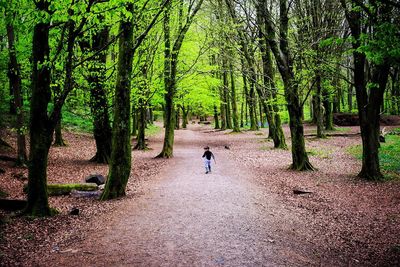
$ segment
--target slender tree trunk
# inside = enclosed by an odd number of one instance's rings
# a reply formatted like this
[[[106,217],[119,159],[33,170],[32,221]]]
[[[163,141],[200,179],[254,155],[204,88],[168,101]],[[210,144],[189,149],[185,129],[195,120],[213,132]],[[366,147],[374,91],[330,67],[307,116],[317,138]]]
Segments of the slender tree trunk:
[[[333,112],[331,100],[331,97],[328,90],[325,87],[321,90],[323,90],[322,94],[323,98],[323,104],[325,112],[325,130],[329,131],[334,130],[333,121]]]
[[[320,73],[316,73],[316,78],[315,76],[316,82],[315,84],[316,88],[316,92],[315,97],[316,101],[316,107],[315,111],[316,111],[317,131],[317,137],[319,138],[323,138],[325,137],[324,128],[323,117],[324,119],[324,111],[322,99],[321,77]]]
[[[146,107],[144,106],[144,102],[142,98],[139,98],[138,118],[137,122],[138,126],[137,143],[135,147],[136,150],[144,150],[147,148],[145,140],[146,119]]]
[[[164,52],[164,83],[166,91],[164,96],[165,102],[165,119],[164,123],[165,127],[165,132],[163,148],[161,152],[157,157],[164,158],[169,158],[173,156],[174,133],[175,123],[174,97],[176,88],[175,79],[172,73],[173,64],[172,59],[171,43],[170,28],[170,21],[171,3],[166,8],[164,16],[164,24],[163,22],[164,30],[164,43],[165,47]]]
[[[232,121],[230,105],[230,100],[229,85],[228,74],[227,57],[224,53],[222,61],[223,74],[222,72],[223,84],[223,95],[225,106],[224,104],[225,110],[225,117],[226,121],[225,124],[227,129],[232,129]]]
[[[76,37],[75,32],[75,23],[72,19],[68,23],[68,27],[67,50],[67,55],[65,67],[64,91],[65,92],[70,92],[73,88],[73,57],[75,41]],[[60,115],[56,123],[55,132],[55,141],[54,146],[66,146],[62,136],[61,126],[62,122],[61,117],[61,110]],[[60,89],[55,93],[61,94]],[[61,96],[56,96],[59,98]]]
[[[220,105],[221,123],[221,130],[225,130],[227,128],[226,123],[226,110],[225,106],[226,104],[224,96],[224,91],[223,87],[224,86],[220,87],[220,103],[221,101]]]
[[[107,95],[105,87],[105,81],[107,54],[106,50],[102,51],[104,48],[108,40],[109,30],[108,28],[104,28],[93,37],[91,51],[98,54],[92,61],[90,68],[90,73],[88,79],[90,90],[90,105],[93,118],[93,133],[96,145],[96,153],[91,160],[98,163],[109,163],[111,155],[111,142],[112,132],[109,119]]]
[[[182,116],[183,114],[182,123],[182,128],[185,129],[187,128],[188,122],[188,116],[190,108],[191,107],[185,107],[185,105],[182,105]]]
[[[149,124],[153,125],[155,120],[154,118],[154,114],[153,109],[154,108],[150,107],[148,109],[149,118],[148,120]]]
[[[243,128],[244,126],[244,101],[241,101],[241,105],[240,118],[240,127]]]
[[[214,115],[215,129],[220,129],[219,119],[218,112],[218,108],[215,104],[214,106]]]
[[[132,131],[131,135],[133,136],[137,136],[138,128],[138,118],[137,109],[133,108],[132,113]]]
[[[233,118],[233,132],[240,132],[237,104],[236,95],[235,81],[234,77],[233,68],[232,64],[230,64],[230,68],[231,90],[231,98]]]
[[[133,59],[133,26],[132,19],[125,19],[120,24],[120,29],[121,35],[119,41],[118,74],[117,77],[114,102],[114,115],[112,137],[112,147],[108,178],[104,191],[101,197],[102,200],[117,198],[125,195],[126,186],[131,172],[131,142],[130,138],[131,134],[130,125],[130,105],[131,79]],[[133,12],[133,4],[127,4],[127,12]]]
[[[266,8],[265,0],[260,0],[259,4],[261,5],[260,9],[263,13],[264,22],[266,26],[267,39],[273,53],[284,84],[285,96],[287,103],[290,121],[289,123],[292,141],[292,163],[291,168],[297,170],[313,170],[313,167],[310,163],[305,149],[304,130],[302,118],[303,118],[303,108],[300,100],[298,84],[295,79],[293,71],[293,66],[289,52],[288,41],[288,5],[287,0],[280,0],[280,22],[279,47],[276,39],[276,33],[271,16]]]
[[[250,74],[250,81],[249,100],[249,104],[250,124],[250,129],[251,131],[255,131],[258,130],[257,120],[256,111],[256,104],[255,87],[256,85],[255,78],[256,80],[255,73],[251,73],[253,74]],[[252,72],[256,70],[252,69],[250,71]]]
[[[176,82],[178,58],[185,36],[191,25],[203,2],[203,0],[199,0],[192,10],[194,10],[188,16],[184,25],[183,24],[184,17],[180,16],[179,23],[179,32],[173,45],[171,47],[170,21],[171,2],[167,3],[163,22],[164,32],[164,43],[165,47],[164,52],[164,80],[166,93],[164,97],[165,99],[166,125],[163,148],[161,152],[157,157],[165,158],[169,158],[173,156],[174,135],[175,119],[174,98],[176,91]]]
[[[25,165],[27,161],[26,148],[26,141],[24,129],[24,120],[23,103],[21,83],[21,76],[20,65],[18,64],[15,45],[15,37],[14,28],[10,17],[7,26],[7,32],[9,51],[9,60],[10,60],[8,73],[10,82],[10,89],[13,93],[13,102],[16,106],[14,108],[17,116],[16,119],[17,141],[17,158],[16,165],[21,166]],[[6,10],[6,17],[10,16]],[[9,5],[13,4],[10,1]]]
[[[279,113],[279,108],[277,104],[277,97],[276,86],[274,82],[274,74],[271,55],[271,52],[269,48],[266,43],[264,30],[264,25],[262,21],[262,13],[257,9],[257,20],[260,28],[259,37],[259,45],[261,53],[262,58],[263,70],[263,75],[264,91],[258,86],[258,94],[265,111],[267,119],[269,126],[269,138],[273,139],[275,149],[276,148],[287,149],[285,138],[281,124],[281,119]]]
[[[175,111],[176,116],[175,123],[175,129],[178,130],[180,129],[180,108],[178,108],[180,107],[176,108],[176,113]]]
[[[63,141],[62,132],[62,127],[61,123],[62,119],[62,115],[60,113],[60,117],[56,124],[55,130],[54,133],[55,138],[54,139],[54,144],[52,145],[60,147],[66,146],[66,144],[64,140]]]

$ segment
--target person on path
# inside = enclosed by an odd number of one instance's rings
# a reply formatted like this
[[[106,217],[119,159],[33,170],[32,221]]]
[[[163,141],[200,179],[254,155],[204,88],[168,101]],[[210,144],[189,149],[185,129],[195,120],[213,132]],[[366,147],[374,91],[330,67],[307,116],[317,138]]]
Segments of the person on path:
[[[204,160],[205,167],[206,171],[206,174],[211,173],[211,158],[213,158],[215,163],[216,163],[214,154],[211,152],[209,147],[208,146],[204,147],[204,149],[205,151],[202,157]]]

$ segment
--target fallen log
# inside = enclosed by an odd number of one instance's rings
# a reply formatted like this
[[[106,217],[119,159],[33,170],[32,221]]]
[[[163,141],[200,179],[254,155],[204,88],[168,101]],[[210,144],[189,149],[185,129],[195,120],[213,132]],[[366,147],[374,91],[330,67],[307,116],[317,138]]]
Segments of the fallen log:
[[[93,183],[79,183],[77,184],[48,184],[47,187],[48,195],[51,196],[57,196],[66,195],[70,194],[72,190],[83,191],[94,191],[98,190],[98,188],[97,184]],[[28,189],[28,185],[24,185],[24,192],[27,193]]]
[[[0,209],[8,211],[14,211],[21,210],[25,208],[27,204],[27,202],[26,200],[22,200],[4,199],[0,199]]]

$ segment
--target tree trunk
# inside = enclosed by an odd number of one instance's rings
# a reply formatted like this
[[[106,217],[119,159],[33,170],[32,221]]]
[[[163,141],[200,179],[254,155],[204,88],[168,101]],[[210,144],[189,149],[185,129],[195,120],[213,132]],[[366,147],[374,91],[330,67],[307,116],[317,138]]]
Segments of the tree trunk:
[[[253,74],[250,74],[250,81],[249,100],[249,104],[250,124],[250,129],[251,131],[255,131],[258,130],[257,120],[256,111],[256,102],[255,89],[256,83],[255,79],[256,79],[255,73],[251,73]],[[252,72],[256,70],[252,69],[249,71]]]
[[[266,7],[265,0],[260,0],[259,4],[263,5],[259,8],[263,11],[263,16],[266,27],[267,39],[273,53],[284,84],[285,94],[288,108],[290,123],[289,121],[292,141],[292,163],[291,168],[297,170],[313,170],[313,167],[310,163],[305,148],[304,131],[302,118],[303,116],[303,108],[300,101],[298,84],[294,77],[293,68],[288,45],[288,11],[287,0],[280,0],[280,27],[279,46],[275,39],[276,32],[270,15]]]
[[[180,107],[176,108],[176,113],[175,111],[176,116],[175,123],[175,129],[178,130],[180,129],[180,108],[178,108]]]
[[[366,56],[358,50],[361,45],[361,38],[363,34],[362,29],[362,24],[363,18],[360,8],[354,8],[348,10],[345,0],[340,1],[346,13],[346,17],[350,27],[351,34],[354,39],[352,43],[353,47],[354,73],[354,80],[360,125],[362,141],[363,151],[362,168],[359,177],[369,180],[381,180],[383,176],[380,170],[379,159],[379,135],[380,127],[379,123],[380,115],[380,108],[383,102],[383,98],[390,69],[389,60],[384,58],[383,63],[372,67],[371,76],[367,75],[365,68],[367,64]],[[388,19],[388,14],[382,13],[382,20]],[[369,81],[372,88],[366,88]]]
[[[229,88],[229,83],[227,70],[228,70],[226,55],[224,53],[222,61],[222,67],[223,71],[222,75],[223,81],[223,96],[224,100],[225,116],[226,121],[225,124],[227,129],[232,129],[232,120],[230,106],[230,102],[229,95],[230,97]]]
[[[225,104],[226,106],[224,95],[223,85],[221,88],[220,86],[220,107],[221,125],[221,130],[226,130],[227,126],[226,125],[226,111]]]
[[[137,109],[133,108],[132,113],[132,131],[131,135],[133,136],[137,136],[138,128],[138,118]]]
[[[174,135],[175,121],[174,98],[176,86],[175,81],[175,77],[172,77],[172,66],[173,68],[172,58],[170,30],[170,20],[171,4],[168,4],[165,11],[163,23],[164,37],[164,43],[165,47],[164,52],[164,83],[166,92],[164,96],[165,102],[165,107],[164,112],[165,119],[164,123],[165,127],[165,134],[164,139],[163,148],[161,152],[157,157],[164,158],[171,158],[173,155]]]
[[[154,119],[154,114],[153,109],[154,108],[150,107],[148,109],[148,123],[152,125],[153,125],[155,120]]]
[[[277,91],[276,86],[274,82],[274,74],[271,55],[271,52],[269,48],[265,39],[264,26],[262,20],[262,13],[257,9],[257,21],[259,25],[260,29],[259,36],[259,45],[261,53],[262,58],[263,70],[263,75],[264,91],[259,86],[257,89],[261,104],[266,114],[267,119],[269,126],[269,138],[273,139],[275,149],[276,148],[287,149],[285,138],[281,124],[281,119],[279,113],[279,108],[277,104]]]
[[[165,158],[169,158],[173,156],[174,135],[175,119],[174,98],[176,91],[176,82],[178,58],[185,36],[190,27],[204,0],[199,0],[186,19],[186,22],[183,26],[182,16],[179,20],[179,32],[171,48],[170,20],[171,6],[171,2],[167,3],[163,21],[164,39],[164,43],[165,47],[164,52],[164,81],[166,93],[164,97],[165,99],[166,124],[163,148],[161,152],[157,157]]]
[[[260,121],[260,126],[261,128],[265,128],[265,122],[263,114],[263,113],[267,114],[266,113],[263,109],[262,105],[261,100],[259,97],[257,102],[258,104],[259,115]]]
[[[145,140],[146,118],[146,109],[144,105],[144,102],[142,98],[139,98],[138,120],[137,121],[138,126],[137,143],[135,147],[136,150],[143,150],[147,149],[146,143]]]
[[[130,138],[131,134],[130,125],[130,105],[131,79],[133,59],[133,24],[132,18],[123,20],[120,24],[120,30],[121,34],[119,42],[118,72],[115,92],[114,105],[114,115],[112,137],[112,147],[108,178],[104,191],[101,197],[102,200],[112,199],[120,197],[125,195],[126,186],[131,172],[131,142]],[[127,4],[127,12],[133,12],[133,4]]]
[[[319,73],[316,73],[315,80],[316,78],[316,84],[315,82],[316,90],[315,99],[316,107],[315,111],[316,111],[317,131],[317,138],[325,138],[324,129],[324,125],[323,121],[324,115],[324,109],[322,99],[321,77]]]
[[[75,30],[75,22],[72,20],[68,20],[68,27],[67,50],[67,56],[65,66],[64,92],[68,92],[72,91],[73,87],[73,57],[75,41],[76,37]],[[66,146],[62,137],[61,124],[62,124],[61,115],[61,111],[60,109],[55,128],[55,137],[56,137],[54,145],[57,146]],[[57,99],[60,99],[62,93],[59,89],[55,93]]]
[[[190,108],[189,107],[185,107],[185,105],[182,105],[182,116],[183,114],[182,123],[182,128],[185,129],[187,128],[188,122],[188,116]]]
[[[20,65],[18,64],[15,45],[15,37],[14,28],[10,17],[7,26],[7,33],[9,49],[9,60],[10,60],[8,73],[10,82],[10,89],[13,93],[13,103],[15,104],[14,108],[17,115],[16,119],[17,141],[17,157],[16,166],[23,166],[27,163],[26,146],[26,141],[24,127],[24,122],[23,103],[21,83],[21,76]],[[8,11],[6,11],[6,17],[9,17]],[[13,4],[10,1],[9,5]]]
[[[90,88],[90,105],[93,118],[93,133],[96,145],[96,153],[90,160],[99,163],[109,163],[111,155],[111,142],[112,132],[109,119],[107,95],[105,87],[106,77],[105,78],[106,71],[107,51],[103,50],[108,40],[109,30],[108,28],[104,28],[93,37],[92,44],[92,53],[98,53],[98,55],[93,58],[89,73],[88,81]]]
[[[30,152],[28,182],[28,203],[23,213],[34,216],[49,216],[53,213],[49,206],[47,191],[47,166],[48,154],[52,139],[52,130],[49,126],[49,119],[47,115],[47,107],[51,97],[50,84],[50,67],[45,63],[49,57],[49,33],[50,23],[39,23],[34,26],[32,55],[33,61],[32,86],[32,94],[30,110]],[[42,7],[42,12],[48,7],[45,1],[38,2]]]
[[[325,87],[321,90],[323,90],[322,94],[323,98],[323,104],[325,112],[325,130],[330,131],[334,130],[333,121],[333,112],[332,108],[331,97],[328,90]]]
[[[218,112],[218,108],[215,104],[214,106],[214,115],[215,129],[220,129],[219,119]]]
[[[62,119],[62,115],[60,114],[59,120],[57,121],[54,134],[55,138],[55,140],[53,145],[58,147],[62,147],[66,146],[66,144],[63,139],[62,134],[62,128],[61,123]]]
[[[236,95],[235,81],[234,78],[233,68],[232,64],[230,64],[230,68],[231,90],[231,101],[232,105],[233,121],[233,132],[240,132],[237,104]]]

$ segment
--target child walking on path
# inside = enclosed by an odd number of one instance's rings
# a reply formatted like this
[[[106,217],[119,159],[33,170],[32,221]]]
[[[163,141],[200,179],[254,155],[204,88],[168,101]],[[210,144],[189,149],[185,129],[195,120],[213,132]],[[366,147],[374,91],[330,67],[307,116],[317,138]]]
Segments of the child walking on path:
[[[214,155],[210,150],[211,149],[207,146],[205,147],[204,148],[205,151],[202,157],[203,159],[204,157],[205,170],[206,168],[206,174],[211,173],[211,158],[213,158],[215,163],[216,163]]]

